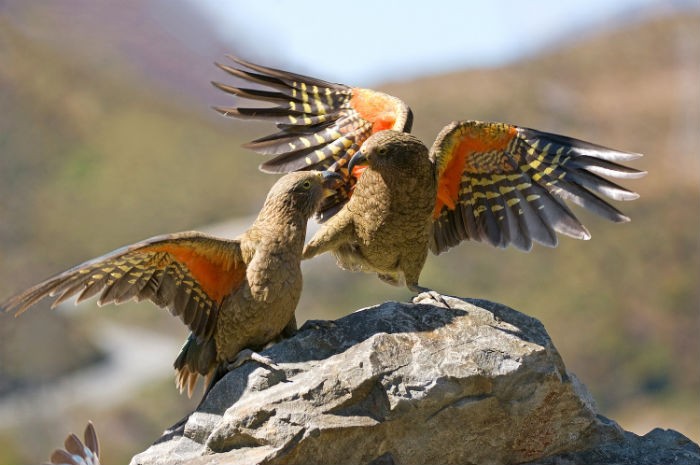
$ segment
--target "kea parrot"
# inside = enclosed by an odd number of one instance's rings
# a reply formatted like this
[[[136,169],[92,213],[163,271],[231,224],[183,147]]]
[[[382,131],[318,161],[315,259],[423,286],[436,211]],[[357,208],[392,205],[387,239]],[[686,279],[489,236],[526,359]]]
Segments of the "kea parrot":
[[[527,252],[535,242],[554,247],[558,243],[557,232],[578,239],[590,239],[590,234],[564,201],[569,201],[614,222],[624,222],[630,219],[601,197],[630,201],[639,195],[604,178],[639,178],[646,173],[620,164],[638,158],[641,154],[619,151],[561,135],[498,122],[454,121],[442,129],[430,150],[410,133],[413,113],[401,99],[376,91],[343,85],[267,67],[229,56],[239,66],[216,65],[227,73],[255,85],[249,88],[214,82],[214,86],[237,97],[274,104],[255,108],[242,106],[214,107],[223,116],[274,122],[279,131],[244,145],[271,158],[259,166],[265,172],[283,172],[312,169],[341,173],[345,185],[323,202],[318,213],[323,224],[304,249],[304,260],[330,250],[342,268],[374,272],[383,280],[396,285],[403,283],[413,292],[425,292],[418,282],[429,249],[436,255],[468,239],[504,248],[510,245]]]
[[[82,441],[74,434],[68,435],[64,443],[65,449],[57,449],[50,455],[50,462],[46,462],[46,465],[100,465],[100,460],[99,441],[92,422],[88,422],[84,432],[84,441]]]
[[[308,220],[318,208],[323,199],[333,194],[342,182],[340,175],[329,171],[302,171],[284,175],[272,187],[256,220],[248,230],[233,240],[222,239],[197,232],[187,232],[158,236],[114,251],[65,271],[9,299],[0,305],[0,310],[13,311],[18,315],[46,296],[57,296],[52,307],[77,294],[77,303],[99,294],[98,305],[146,299],[180,317],[191,332],[174,364],[177,374],[177,385],[181,392],[186,389],[190,397],[200,374],[204,378],[207,389],[233,364],[244,361],[237,356],[244,354],[255,359],[253,351],[262,348],[286,330],[296,330],[295,310],[302,290],[301,258]]]

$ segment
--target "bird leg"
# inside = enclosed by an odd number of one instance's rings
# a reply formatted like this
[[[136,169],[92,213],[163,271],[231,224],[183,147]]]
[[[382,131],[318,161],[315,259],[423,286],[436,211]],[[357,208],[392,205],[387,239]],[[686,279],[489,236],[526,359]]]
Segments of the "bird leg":
[[[394,286],[398,286],[401,285],[401,280],[395,275],[390,274],[386,273],[388,274],[379,274],[377,275],[379,279],[386,283]]]
[[[264,377],[269,379],[274,384],[281,382],[289,382],[287,378],[287,373],[269,358],[262,355],[250,349],[243,349],[236,355],[235,359],[226,366],[226,370],[230,371],[249,361],[257,362],[268,370],[269,370],[269,375]]]
[[[236,356],[233,361],[226,365],[226,370],[230,371],[241,366],[243,364],[248,361],[256,362],[266,367],[272,371],[278,371],[283,372],[278,365],[274,363],[271,359],[260,354],[250,349],[247,348],[240,351]],[[296,317],[294,314],[280,334],[269,342],[261,349],[264,350],[283,340],[291,337],[298,332]]]
[[[280,371],[280,367],[269,358],[264,356],[250,349],[247,348],[240,351],[235,357],[233,361],[226,366],[227,371],[230,371],[243,365],[245,362],[250,361],[256,362],[266,367],[272,371]]]
[[[272,341],[272,342],[276,343],[288,338],[292,337],[298,330],[297,322],[294,314],[291,319],[285,327],[277,338]],[[266,348],[270,345],[268,344]]]

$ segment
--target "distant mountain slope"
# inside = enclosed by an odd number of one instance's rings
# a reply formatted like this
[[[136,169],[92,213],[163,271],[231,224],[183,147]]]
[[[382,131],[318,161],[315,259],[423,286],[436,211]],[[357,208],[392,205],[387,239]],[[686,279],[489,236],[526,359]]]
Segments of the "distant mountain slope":
[[[389,84],[384,88],[409,102],[415,114],[414,129],[427,141],[444,125],[452,119],[505,120],[514,123],[568,134],[615,147],[649,154],[641,163],[657,172],[643,183],[652,182],[655,187],[669,187],[660,181],[668,176],[678,176],[692,185],[700,183],[700,171],[686,168],[700,163],[695,155],[700,139],[700,105],[694,105],[700,101],[700,13],[680,17],[668,18],[639,24],[502,68],[468,71],[422,79],[408,83]],[[658,170],[664,170],[664,176],[658,176]],[[667,153],[673,157],[660,156]]]
[[[384,86],[386,90],[409,101],[415,113],[414,131],[427,143],[451,119],[499,120],[566,134],[624,150],[646,154],[634,166],[650,171],[646,178],[625,183],[642,194],[638,201],[618,205],[631,215],[631,224],[611,225],[589,215],[582,215],[592,234],[591,242],[564,240],[557,250],[540,248],[527,256],[514,251],[496,252],[486,247],[463,245],[443,257],[430,259],[423,283],[443,290],[493,299],[530,310],[543,320],[573,371],[587,383],[605,410],[615,408],[632,399],[650,396],[675,404],[677,410],[670,417],[679,419],[688,412],[687,422],[700,432],[700,415],[695,408],[685,411],[680,405],[692,398],[697,406],[700,389],[700,365],[696,364],[700,346],[697,336],[697,314],[700,298],[700,243],[698,232],[700,222],[700,17],[697,13],[640,24],[503,68],[469,71]],[[649,410],[637,409],[638,416]]]
[[[545,323],[556,345],[611,418],[624,418],[613,411],[631,412],[628,421],[642,424],[647,411],[662,418],[654,423],[677,428],[691,437],[700,422],[696,409],[700,380],[697,304],[700,300],[700,246],[696,229],[700,223],[700,16],[690,14],[640,24],[498,69],[475,70],[386,85],[383,89],[408,101],[415,113],[415,133],[429,144],[442,126],[454,119],[500,120],[567,134],[625,150],[646,153],[635,166],[650,171],[645,179],[624,183],[642,194],[638,201],[620,206],[634,219],[630,224],[612,225],[582,214],[594,238],[587,243],[564,239],[557,250],[540,247],[529,254],[466,243],[443,256],[429,258],[422,283],[450,294],[488,298],[528,311]],[[270,127],[219,118],[207,106],[229,100],[209,89],[208,80],[222,78],[210,63],[226,52],[193,17],[178,33],[178,19],[159,15],[169,3],[162,1],[98,2],[77,0],[69,2],[5,2],[0,14],[0,298],[49,274],[116,247],[159,233],[187,229],[256,211],[274,177],[256,172],[260,157],[238,147],[242,142],[270,131]],[[15,382],[30,384],[91,360],[91,353],[80,353],[93,323],[104,317],[151,325],[182,335],[179,323],[160,313],[139,307],[82,314],[79,322],[38,308],[16,320],[0,316],[0,367],[22,367]],[[301,318],[324,318],[329,308],[352,308],[409,295],[370,276],[342,272],[327,258],[305,265],[306,288],[300,307]],[[127,421],[114,411],[115,425],[140,418],[131,440],[143,441],[161,430],[162,423],[148,420],[167,411],[156,404],[175,400],[149,391],[149,404],[132,407]],[[34,463],[46,457],[36,446],[5,463]],[[8,456],[17,450],[1,432],[0,443]],[[236,51],[253,58],[254,50],[242,43]],[[126,442],[123,456],[139,448]],[[161,388],[173,391],[170,379]]]
[[[70,54],[73,59],[105,73],[117,75],[130,74],[143,81],[149,92],[157,91],[170,100],[183,100],[189,105],[204,105],[214,103],[217,93],[208,83],[216,73],[214,66],[204,66],[232,51],[219,40],[196,8],[184,0],[127,0],[116,2],[85,0],[72,0],[64,2],[27,2],[20,0],[8,0],[0,8],[0,12],[24,37],[50,46],[57,54]]]

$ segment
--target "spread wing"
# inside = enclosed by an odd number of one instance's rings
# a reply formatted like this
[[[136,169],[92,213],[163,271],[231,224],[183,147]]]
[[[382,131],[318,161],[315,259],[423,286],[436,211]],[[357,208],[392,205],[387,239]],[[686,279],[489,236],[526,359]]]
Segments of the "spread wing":
[[[237,87],[220,83],[212,83],[218,88],[233,95],[254,101],[271,103],[275,106],[255,107],[214,107],[217,111],[226,116],[247,119],[270,121],[276,124],[279,132],[254,140],[244,146],[272,158],[261,165],[261,170],[276,173],[310,169],[340,172],[345,178],[346,186],[335,196],[325,200],[320,210],[321,216],[326,218],[332,215],[347,199],[359,173],[348,173],[347,162],[367,138],[377,131],[388,129],[410,132],[412,117],[409,107],[398,98],[368,89],[350,87],[276,69],[261,66],[230,56],[239,68],[221,64],[216,65],[228,73],[249,83],[256,84],[258,88]]]
[[[100,465],[99,456],[99,445],[96,433],[92,423],[93,422],[89,422],[84,433],[84,443],[74,434],[70,434],[65,441],[65,450],[61,449],[57,449],[50,455],[50,461],[46,465]]]
[[[530,250],[533,241],[549,246],[557,246],[557,232],[579,239],[589,239],[591,235],[566,205],[567,200],[616,223],[630,220],[601,197],[607,197],[614,200],[633,200],[638,195],[602,177],[638,178],[646,173],[618,164],[638,158],[640,154],[618,151],[572,138],[506,124],[474,121],[452,122],[443,129],[432,147],[430,155],[435,164],[438,178],[438,196],[433,216],[434,231],[430,249],[435,253],[440,253],[464,240],[487,242],[498,247],[505,247],[511,244],[522,250]]]
[[[239,242],[220,239],[195,232],[187,232],[177,234],[158,236],[136,244],[124,247],[98,258],[88,261],[55,276],[9,299],[0,305],[0,309],[7,311],[15,310],[17,315],[47,296],[57,296],[51,308],[77,294],[76,303],[99,294],[98,305],[113,303],[119,304],[131,300],[140,301],[146,299],[180,317],[193,333],[203,340],[208,340],[213,334],[220,305],[224,297],[241,285],[245,278],[245,264],[242,259]]]

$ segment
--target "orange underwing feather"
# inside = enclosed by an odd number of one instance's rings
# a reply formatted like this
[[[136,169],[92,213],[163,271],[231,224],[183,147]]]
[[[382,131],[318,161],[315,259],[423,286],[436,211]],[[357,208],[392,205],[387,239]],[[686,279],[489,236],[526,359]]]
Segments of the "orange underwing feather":
[[[77,294],[76,303],[99,294],[98,305],[146,299],[180,317],[190,330],[203,339],[209,338],[214,330],[218,308],[226,296],[234,291],[245,281],[245,265],[240,254],[240,247],[237,241],[220,239],[193,232],[180,233],[154,237],[145,241],[118,249],[110,253],[85,262],[32,287],[0,304],[0,310],[9,311],[14,309],[17,316],[46,296],[56,297],[51,307]]]
[[[433,214],[433,218],[437,218],[442,210],[445,206],[451,210],[455,208],[459,193],[459,187],[466,156],[466,150],[461,150],[453,153],[438,181],[436,202]]]
[[[245,275],[245,270],[242,266],[236,267],[236,262],[228,255],[223,254],[216,249],[204,247],[200,244],[191,244],[185,245],[168,243],[150,247],[144,250],[169,253],[176,260],[186,266],[192,276],[211,299],[220,304],[223,298],[242,282]]]
[[[367,89],[357,88],[353,88],[350,103],[351,107],[364,119],[372,123],[372,134],[382,130],[395,129],[397,117],[397,111],[396,104],[392,98],[387,95]]]
[[[617,162],[637,159],[639,154],[623,152],[565,136],[502,123],[474,121],[456,121],[443,128],[430,151],[430,158],[435,164],[439,187],[433,215],[433,239],[430,246],[434,253],[440,253],[464,240],[477,240],[500,248],[512,245],[522,250],[530,250],[534,241],[553,248],[558,242],[557,233],[578,239],[590,239],[590,233],[567,205],[568,201],[614,222],[630,221],[627,217],[604,199],[634,200],[637,194],[600,176],[624,179],[642,177],[645,172],[621,165]]]
[[[332,171],[341,174],[345,180],[345,186],[338,189],[336,195],[325,198],[316,215],[321,221],[325,221],[339,211],[349,198],[359,174],[349,173],[345,166],[371,134],[388,129],[410,133],[413,115],[407,105],[398,98],[369,89],[355,88],[277,69],[261,66],[233,56],[228,56],[239,67],[217,64],[219,68],[238,79],[256,84],[256,88],[249,88],[226,84],[214,83],[217,88],[236,97],[255,102],[265,102],[266,106],[245,106],[215,107],[216,111],[228,117],[274,121],[279,131],[252,141],[244,146],[271,158],[259,166],[265,172],[278,173],[311,169]]]
[[[475,174],[500,173],[513,171],[513,166],[504,159],[505,152],[517,134],[517,128],[513,126],[504,124],[490,124],[484,125],[462,126],[443,140],[440,147],[441,159],[437,161],[438,165],[438,191],[433,218],[437,218],[444,207],[454,210],[459,199],[459,189],[464,172]]]

